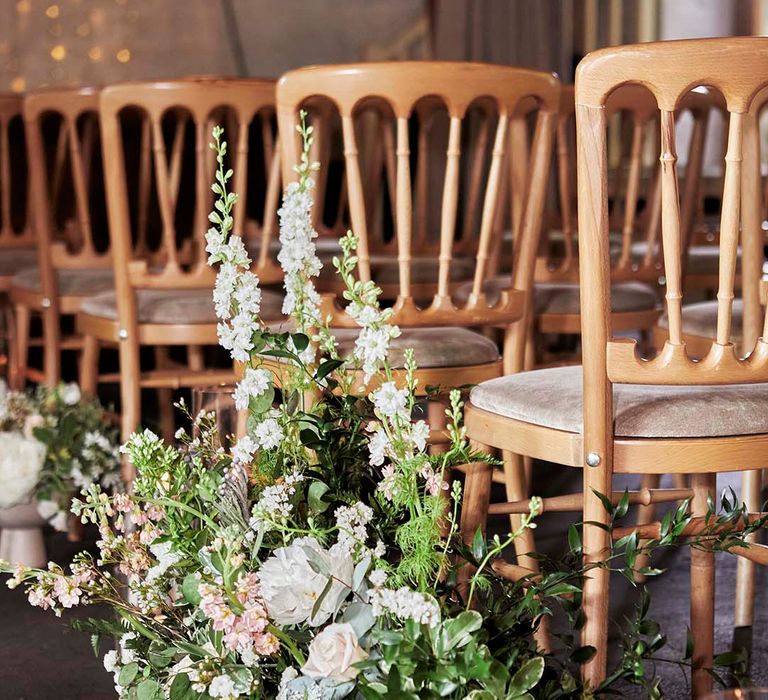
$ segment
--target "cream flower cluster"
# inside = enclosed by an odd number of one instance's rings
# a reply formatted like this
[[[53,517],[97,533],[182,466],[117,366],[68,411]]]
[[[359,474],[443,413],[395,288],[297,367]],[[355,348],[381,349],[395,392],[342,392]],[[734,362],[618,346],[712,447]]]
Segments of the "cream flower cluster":
[[[375,588],[369,592],[369,599],[375,618],[386,614],[390,614],[402,620],[412,620],[418,623],[434,627],[440,622],[440,610],[437,601],[430,596],[404,587],[396,590],[381,588]]]

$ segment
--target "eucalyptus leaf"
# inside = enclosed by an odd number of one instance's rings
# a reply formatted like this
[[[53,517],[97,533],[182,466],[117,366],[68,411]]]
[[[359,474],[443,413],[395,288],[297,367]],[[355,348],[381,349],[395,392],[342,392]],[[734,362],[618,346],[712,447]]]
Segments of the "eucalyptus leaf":
[[[137,686],[137,700],[163,700],[164,696],[162,688],[155,680],[149,679],[145,679]]]
[[[122,667],[118,675],[118,682],[120,686],[125,687],[130,686],[137,676],[140,668],[136,662],[132,662]]]

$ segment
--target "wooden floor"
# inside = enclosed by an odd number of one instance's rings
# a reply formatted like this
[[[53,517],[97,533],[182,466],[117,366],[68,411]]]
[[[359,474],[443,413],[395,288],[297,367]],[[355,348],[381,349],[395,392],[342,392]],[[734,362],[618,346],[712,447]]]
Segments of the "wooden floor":
[[[75,617],[71,614],[59,620],[52,615],[28,606],[20,590],[10,591],[3,584],[0,588],[0,700],[99,700],[115,697],[111,679],[91,650],[88,636],[70,629],[66,623]],[[679,659],[683,656],[688,620],[688,582],[687,573],[688,551],[670,551],[659,563],[669,570],[650,584],[652,598],[651,617],[660,622],[670,641],[662,656],[668,659]],[[718,554],[716,645],[718,652],[727,651],[731,646],[733,617],[732,594],[735,576],[735,557]],[[758,573],[756,624],[753,639],[753,683],[768,685],[768,580],[765,569]],[[562,546],[568,521],[561,516],[549,515],[540,518],[537,534],[541,549],[553,553]],[[666,698],[688,698],[687,680],[673,664],[659,663],[655,670],[663,679]],[[630,614],[637,592],[617,579],[613,582],[614,591],[611,620],[618,621]],[[47,536],[50,557],[63,562],[77,550],[60,533]],[[566,487],[556,483],[558,478],[579,476],[577,471],[542,466],[537,470],[540,478],[546,472],[545,482],[553,489]],[[738,485],[737,477],[727,476],[718,486]],[[76,613],[81,616],[93,616],[98,610],[83,608]],[[625,697],[643,697],[642,693],[627,689]],[[616,637],[615,625],[610,632]]]

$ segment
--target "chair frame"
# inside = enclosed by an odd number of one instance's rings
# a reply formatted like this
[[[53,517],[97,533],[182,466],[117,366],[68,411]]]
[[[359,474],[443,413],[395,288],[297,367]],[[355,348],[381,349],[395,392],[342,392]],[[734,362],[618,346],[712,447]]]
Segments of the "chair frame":
[[[139,323],[136,296],[139,289],[213,289],[216,272],[207,265],[205,250],[215,159],[208,147],[215,109],[227,107],[240,127],[230,140],[230,153],[235,154],[233,188],[244,202],[246,195],[246,167],[248,152],[248,126],[263,112],[274,113],[274,80],[200,78],[165,82],[128,83],[109,87],[102,92],[99,103],[109,222],[113,245],[118,319],[112,320],[84,313],[78,315],[77,324],[86,341],[81,380],[84,391],[95,392],[100,345],[118,346],[120,367],[119,377],[107,376],[104,381],[120,381],[122,437],[127,438],[140,424],[140,388],[172,389],[230,382],[236,377],[233,369],[204,370],[202,346],[218,344],[217,323]],[[141,151],[153,156],[162,230],[161,248],[154,260],[139,257],[133,247],[120,116],[128,107],[143,110],[146,139]],[[196,163],[194,231],[188,246],[177,249],[174,215],[179,183],[180,147],[172,146],[170,161],[162,132],[162,120],[168,113],[183,108],[194,121]],[[269,254],[269,240],[274,233],[280,190],[279,148],[270,140],[266,168],[268,179],[259,257],[252,267],[265,284],[280,281],[281,271]],[[189,359],[186,367],[164,367],[142,372],[139,359],[140,346],[188,346]],[[246,232],[245,206],[234,207],[234,232]],[[129,467],[124,476],[132,478]],[[176,134],[174,144],[183,139]],[[142,180],[142,191],[149,186]]]
[[[584,433],[568,433],[505,418],[468,405],[464,421],[469,435],[489,445],[583,469],[583,493],[574,497],[586,523],[608,524],[608,514],[595,492],[611,495],[613,472],[645,474],[683,473],[692,475],[691,489],[661,489],[658,493],[632,494],[633,502],[662,502],[691,495],[693,516],[707,515],[707,498],[713,494],[717,472],[763,469],[768,463],[768,434],[703,438],[623,438],[613,435],[613,383],[709,386],[768,382],[768,317],[759,338],[759,274],[748,265],[742,273],[745,316],[758,319],[754,350],[747,358],[739,357],[729,338],[742,196],[754,205],[759,182],[756,157],[759,152],[754,119],[748,114],[753,98],[768,81],[768,40],[757,37],[674,41],[604,49],[591,54],[578,65],[576,87],[580,260],[584,386]],[[637,355],[635,340],[612,337],[609,294],[611,282],[608,240],[606,101],[614,89],[629,82],[643,85],[655,95],[661,115],[661,150],[662,236],[667,285],[665,300],[670,321],[669,339],[657,358],[645,361]],[[701,83],[721,91],[727,101],[730,123],[721,229],[718,334],[700,363],[691,359],[681,334],[683,233],[676,172],[675,113],[682,95]],[[692,688],[695,698],[710,692],[713,651],[714,565],[712,550],[695,548],[692,552],[691,620],[694,643],[692,662]],[[583,606],[587,618],[581,642],[595,647],[596,655],[583,666],[583,677],[595,687],[605,678],[607,658],[608,571],[594,568],[584,583]],[[586,564],[601,561],[609,548],[611,533],[595,525],[584,525],[583,550]],[[526,503],[489,505],[473,499],[473,508],[463,511],[463,526],[471,531],[485,523],[486,514],[515,512]],[[464,493],[486,490],[490,475],[480,469],[469,474]],[[733,552],[768,564],[767,547],[752,544]],[[752,247],[760,229],[744,224],[745,248]],[[760,211],[757,206],[745,207],[743,222]]]
[[[61,332],[61,316],[76,314],[85,296],[79,295],[63,295],[58,290],[57,272],[66,269],[108,269],[111,265],[111,250],[99,253],[93,246],[88,196],[88,180],[90,175],[94,130],[97,129],[98,89],[88,87],[73,89],[46,89],[28,93],[25,97],[23,107],[29,165],[32,226],[35,232],[40,283],[39,291],[12,286],[10,292],[16,320],[16,346],[11,373],[14,386],[21,387],[28,378],[51,386],[61,379],[61,354],[63,350],[82,350],[82,338],[76,335],[63,338]],[[61,185],[67,158],[75,197],[75,221],[81,249],[69,252],[67,236],[72,232],[56,230],[53,214],[53,203]],[[47,114],[55,114],[63,119],[56,144],[52,191],[49,186],[41,124],[41,119]],[[42,320],[43,372],[28,367],[28,352],[30,344],[30,322],[32,314],[39,314]],[[78,120],[85,116],[91,120],[81,138],[78,132]]]

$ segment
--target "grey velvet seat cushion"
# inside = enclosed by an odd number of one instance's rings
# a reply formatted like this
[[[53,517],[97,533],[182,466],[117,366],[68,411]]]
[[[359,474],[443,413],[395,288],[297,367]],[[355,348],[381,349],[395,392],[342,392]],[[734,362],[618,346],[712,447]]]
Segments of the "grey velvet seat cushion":
[[[577,284],[569,283],[536,283],[534,290],[534,309],[537,314],[545,313],[554,314],[580,314],[579,288]],[[654,309],[658,304],[658,297],[653,287],[642,282],[623,282],[612,285],[612,309],[616,312],[644,311]],[[489,303],[494,304],[498,299],[501,290],[509,288],[510,280],[508,276],[496,276],[485,281],[484,288]],[[466,301],[471,291],[471,284],[460,286],[455,295],[456,302],[462,303]]]
[[[20,270],[36,266],[36,252],[34,249],[22,248],[17,249],[7,248],[0,248],[0,276],[5,277],[16,275]]]
[[[212,291],[207,289],[167,290],[153,290],[143,289],[137,291],[137,310],[139,323],[173,324],[212,324],[217,322],[212,297]],[[84,301],[81,307],[82,312],[95,316],[111,320],[118,320],[116,292],[109,292],[90,297]],[[265,319],[278,319],[281,315],[282,298],[279,294],[262,289],[261,317]]]
[[[496,362],[500,356],[496,344],[481,334],[464,328],[430,328],[402,329],[401,335],[391,341],[388,358],[392,368],[402,368],[404,364],[405,350],[413,347],[416,364],[422,368],[457,367]],[[332,329],[338,343],[339,353],[342,357],[351,353],[358,334],[358,329]]]
[[[684,334],[712,338],[716,337],[717,325],[718,302],[713,300],[684,305],[682,311],[682,330]],[[735,299],[733,303],[731,335],[731,340],[735,343],[740,342],[742,335],[743,304],[741,299]],[[658,325],[663,328],[668,329],[668,317],[666,311],[658,319]]]
[[[616,436],[646,438],[691,438],[757,434],[768,433],[768,384],[703,387],[653,386],[641,385],[614,385],[614,428]],[[484,410],[524,422],[574,433],[582,433],[583,408],[582,369],[579,365],[530,371],[486,381],[472,389],[470,399],[473,405]]]
[[[88,296],[98,294],[114,288],[114,276],[111,268],[100,268],[98,269],[65,269],[57,271],[57,279],[58,293],[63,296]],[[37,267],[33,267],[22,270],[13,277],[12,285],[17,288],[34,291],[40,291],[41,287],[40,273]]]
[[[691,274],[704,275],[717,275],[719,271],[720,250],[718,245],[695,245],[689,247],[687,268],[686,272]],[[742,257],[740,248],[737,252],[738,261]]]

